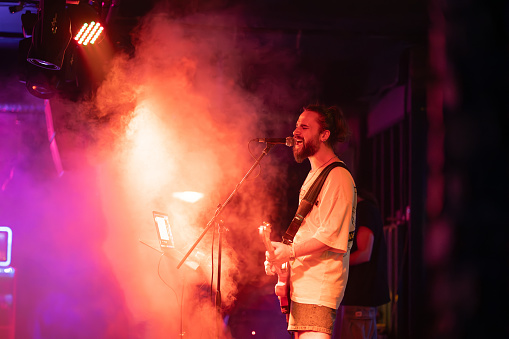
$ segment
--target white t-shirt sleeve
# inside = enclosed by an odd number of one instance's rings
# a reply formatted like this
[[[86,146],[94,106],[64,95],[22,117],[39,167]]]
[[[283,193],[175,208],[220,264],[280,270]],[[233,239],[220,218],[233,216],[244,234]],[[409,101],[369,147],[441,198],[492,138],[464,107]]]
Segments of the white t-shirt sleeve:
[[[318,197],[318,201],[317,212],[310,222],[315,224],[317,228],[313,237],[331,247],[333,251],[343,253],[347,251],[348,247],[348,239],[351,226],[355,219],[354,210],[355,189],[354,184],[349,173],[344,168],[335,168],[330,172]]]

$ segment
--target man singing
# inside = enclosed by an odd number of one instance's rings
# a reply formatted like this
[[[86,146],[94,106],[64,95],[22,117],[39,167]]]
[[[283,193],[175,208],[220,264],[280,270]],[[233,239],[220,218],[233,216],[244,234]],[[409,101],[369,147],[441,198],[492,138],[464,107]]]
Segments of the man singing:
[[[302,223],[290,245],[278,242],[272,242],[274,249],[274,256],[267,254],[266,269],[267,273],[275,273],[275,267],[289,261],[290,269],[290,312],[288,322],[288,330],[294,333],[294,338],[303,339],[320,338],[331,339],[337,309],[343,297],[347,281],[349,265],[349,250],[352,244],[349,234],[353,234],[355,227],[356,191],[354,181],[348,170],[342,167],[334,167],[328,175],[313,207]],[[312,105],[305,108],[298,120],[293,134],[295,142],[293,149],[295,160],[301,164],[306,158],[310,160],[311,169],[300,190],[299,200],[301,201],[323,169],[333,162],[342,162],[334,152],[334,145],[339,142],[344,142],[349,132],[345,118],[338,107],[327,107],[319,105]]]

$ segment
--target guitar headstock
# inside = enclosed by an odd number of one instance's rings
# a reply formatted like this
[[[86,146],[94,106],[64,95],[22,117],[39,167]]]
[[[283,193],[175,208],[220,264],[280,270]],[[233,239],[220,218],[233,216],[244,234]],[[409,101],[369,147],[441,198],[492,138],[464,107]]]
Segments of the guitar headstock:
[[[265,246],[267,251],[269,251],[269,253],[273,253],[274,250],[270,240],[271,228],[271,227],[270,223],[264,222],[263,223],[263,224],[259,226],[259,234]]]
[[[266,222],[263,222],[262,225],[259,226],[260,236],[263,233],[268,233],[270,236],[271,228],[271,224]]]

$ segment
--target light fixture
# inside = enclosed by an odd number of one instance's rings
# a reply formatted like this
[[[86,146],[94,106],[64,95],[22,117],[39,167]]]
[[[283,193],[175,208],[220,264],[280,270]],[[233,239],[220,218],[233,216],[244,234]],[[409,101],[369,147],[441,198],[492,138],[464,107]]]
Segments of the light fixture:
[[[89,93],[94,90],[98,79],[101,79],[102,68],[95,71],[91,66],[91,60],[98,60],[97,64],[101,64],[106,53],[90,46],[99,43],[104,36],[104,29],[100,22],[100,13],[102,2],[91,0],[39,0],[37,14],[28,11],[22,15],[22,25],[25,38],[21,40],[19,49],[22,60],[20,64],[20,81],[26,83],[26,89],[33,95],[42,99],[48,99],[57,94],[73,100],[78,98],[84,93]]]
[[[38,19],[34,27],[31,46],[27,57],[27,61],[39,67],[52,70],[60,70],[62,67],[65,53],[71,39],[71,23],[66,10],[66,0],[55,0],[51,1],[41,1],[43,7],[39,10]]]
[[[194,203],[200,200],[204,197],[204,194],[199,192],[191,191],[185,191],[181,192],[175,192],[171,195],[175,198],[186,202],[193,203]]]
[[[55,77],[59,73],[52,70],[38,67],[31,63],[28,63],[26,57],[31,45],[31,38],[25,38],[20,40],[19,45],[19,58],[18,62],[19,66],[18,68],[19,72],[19,81],[24,84],[29,93],[41,99],[48,99],[57,93],[54,85]]]
[[[96,2],[92,1],[87,2],[79,2],[78,6],[69,6],[69,13],[71,20],[73,38],[78,45],[86,46],[94,44],[101,41],[104,36],[103,32],[104,28],[101,23],[100,16],[96,7],[100,7]]]
[[[26,87],[29,93],[40,99],[49,99],[53,97],[56,93],[56,89],[50,84],[47,82],[39,82],[31,80],[26,81]]]
[[[104,29],[99,22],[92,21],[89,23],[84,23],[80,30],[73,39],[79,44],[85,46],[89,44],[94,44],[101,34]]]

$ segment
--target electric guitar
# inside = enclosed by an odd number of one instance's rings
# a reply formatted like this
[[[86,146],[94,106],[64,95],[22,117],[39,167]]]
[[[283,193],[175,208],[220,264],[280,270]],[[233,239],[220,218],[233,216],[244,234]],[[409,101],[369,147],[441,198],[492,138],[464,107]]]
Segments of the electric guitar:
[[[278,276],[278,281],[275,287],[275,293],[278,298],[280,303],[281,311],[284,314],[289,314],[289,299],[288,292],[287,281],[289,277],[288,267],[288,263],[284,263],[281,267],[276,267],[276,272]],[[259,226],[259,234],[264,244],[266,249],[269,253],[269,255],[274,256],[274,249],[272,245],[270,240],[271,226],[269,223],[263,222],[263,225]],[[265,273],[269,274],[268,272]]]

